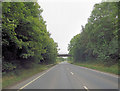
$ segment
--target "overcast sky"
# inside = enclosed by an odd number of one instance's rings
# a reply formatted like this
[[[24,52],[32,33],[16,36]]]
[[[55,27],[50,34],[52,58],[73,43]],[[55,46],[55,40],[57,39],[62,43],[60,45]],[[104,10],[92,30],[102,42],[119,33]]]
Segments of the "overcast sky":
[[[60,48],[59,53],[63,54],[68,53],[68,52],[67,48],[70,41],[73,37],[74,36],[79,33],[81,32],[81,25],[83,25],[84,26],[87,22],[87,20],[90,16],[91,12],[93,9],[94,4],[101,2],[101,0],[93,0],[95,1],[91,0],[38,0],[39,5],[40,5],[43,10],[42,17],[43,15],[44,21],[45,19],[47,26],[47,30],[51,33],[51,37],[55,40],[54,41],[58,43],[58,48]]]

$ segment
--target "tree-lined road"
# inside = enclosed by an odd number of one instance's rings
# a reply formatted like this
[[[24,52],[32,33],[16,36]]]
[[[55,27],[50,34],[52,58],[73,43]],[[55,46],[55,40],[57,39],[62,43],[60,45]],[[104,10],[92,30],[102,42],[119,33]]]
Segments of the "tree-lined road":
[[[115,75],[110,74],[97,71],[82,67],[70,64],[66,62],[62,62],[64,63],[61,63],[55,66],[41,74],[33,78],[28,79],[28,81],[23,82],[11,88],[14,89],[12,88],[19,89],[118,89],[118,77]]]

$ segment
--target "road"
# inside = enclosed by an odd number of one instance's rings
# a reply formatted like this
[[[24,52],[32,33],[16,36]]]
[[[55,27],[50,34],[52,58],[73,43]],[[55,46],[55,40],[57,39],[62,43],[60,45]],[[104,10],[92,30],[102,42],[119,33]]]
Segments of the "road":
[[[28,79],[28,80],[21,83],[17,85],[12,87],[11,89],[42,89],[86,89],[86,91],[89,91],[89,89],[118,89],[118,77],[115,75],[110,74],[94,70],[83,67],[78,66],[70,64],[66,62],[62,62],[64,63],[61,63],[40,74],[39,74],[32,78]]]

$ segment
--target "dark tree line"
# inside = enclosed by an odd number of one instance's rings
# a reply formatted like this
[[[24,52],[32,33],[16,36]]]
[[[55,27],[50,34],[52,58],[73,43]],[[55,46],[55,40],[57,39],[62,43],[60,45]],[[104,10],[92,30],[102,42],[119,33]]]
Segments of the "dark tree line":
[[[94,7],[93,11],[92,11],[91,15],[88,19],[88,23],[84,26],[82,26],[82,32],[79,34],[78,34],[72,38],[68,47],[69,53],[69,54],[73,55],[73,58],[70,58],[76,62],[83,62],[92,60],[101,61],[105,63],[106,64],[110,65],[118,62],[118,60],[120,57],[119,53],[118,52],[119,48],[118,43],[118,33],[119,29],[118,24],[118,11],[119,3],[117,2],[103,2],[99,4],[95,4]]]
[[[53,39],[50,37],[50,33],[47,31],[46,27],[46,23],[41,15],[42,11],[43,11],[39,5],[35,2],[5,2],[3,3],[2,4],[2,61],[2,70],[6,72],[7,71],[13,70],[18,68],[23,67],[23,68],[30,64],[34,63],[38,64],[47,63],[45,64],[53,63],[56,61],[57,53],[57,43],[55,43]]]

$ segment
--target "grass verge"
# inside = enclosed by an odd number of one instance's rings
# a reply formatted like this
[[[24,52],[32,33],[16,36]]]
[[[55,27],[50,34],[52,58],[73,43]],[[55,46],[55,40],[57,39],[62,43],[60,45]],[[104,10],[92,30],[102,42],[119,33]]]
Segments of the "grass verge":
[[[81,66],[93,69],[101,71],[110,73],[118,75],[120,75],[120,71],[118,71],[119,69],[118,68],[118,64],[117,64],[110,66],[105,66],[105,65],[101,63],[97,63],[83,62],[74,62],[76,63],[71,63],[79,66]]]
[[[14,73],[16,72],[11,72],[6,74],[2,76],[2,87],[3,89],[13,85],[22,81],[38,73],[48,69],[49,68],[55,65],[56,64],[44,65],[37,64],[33,67],[28,69],[24,69],[18,70],[20,72]]]

